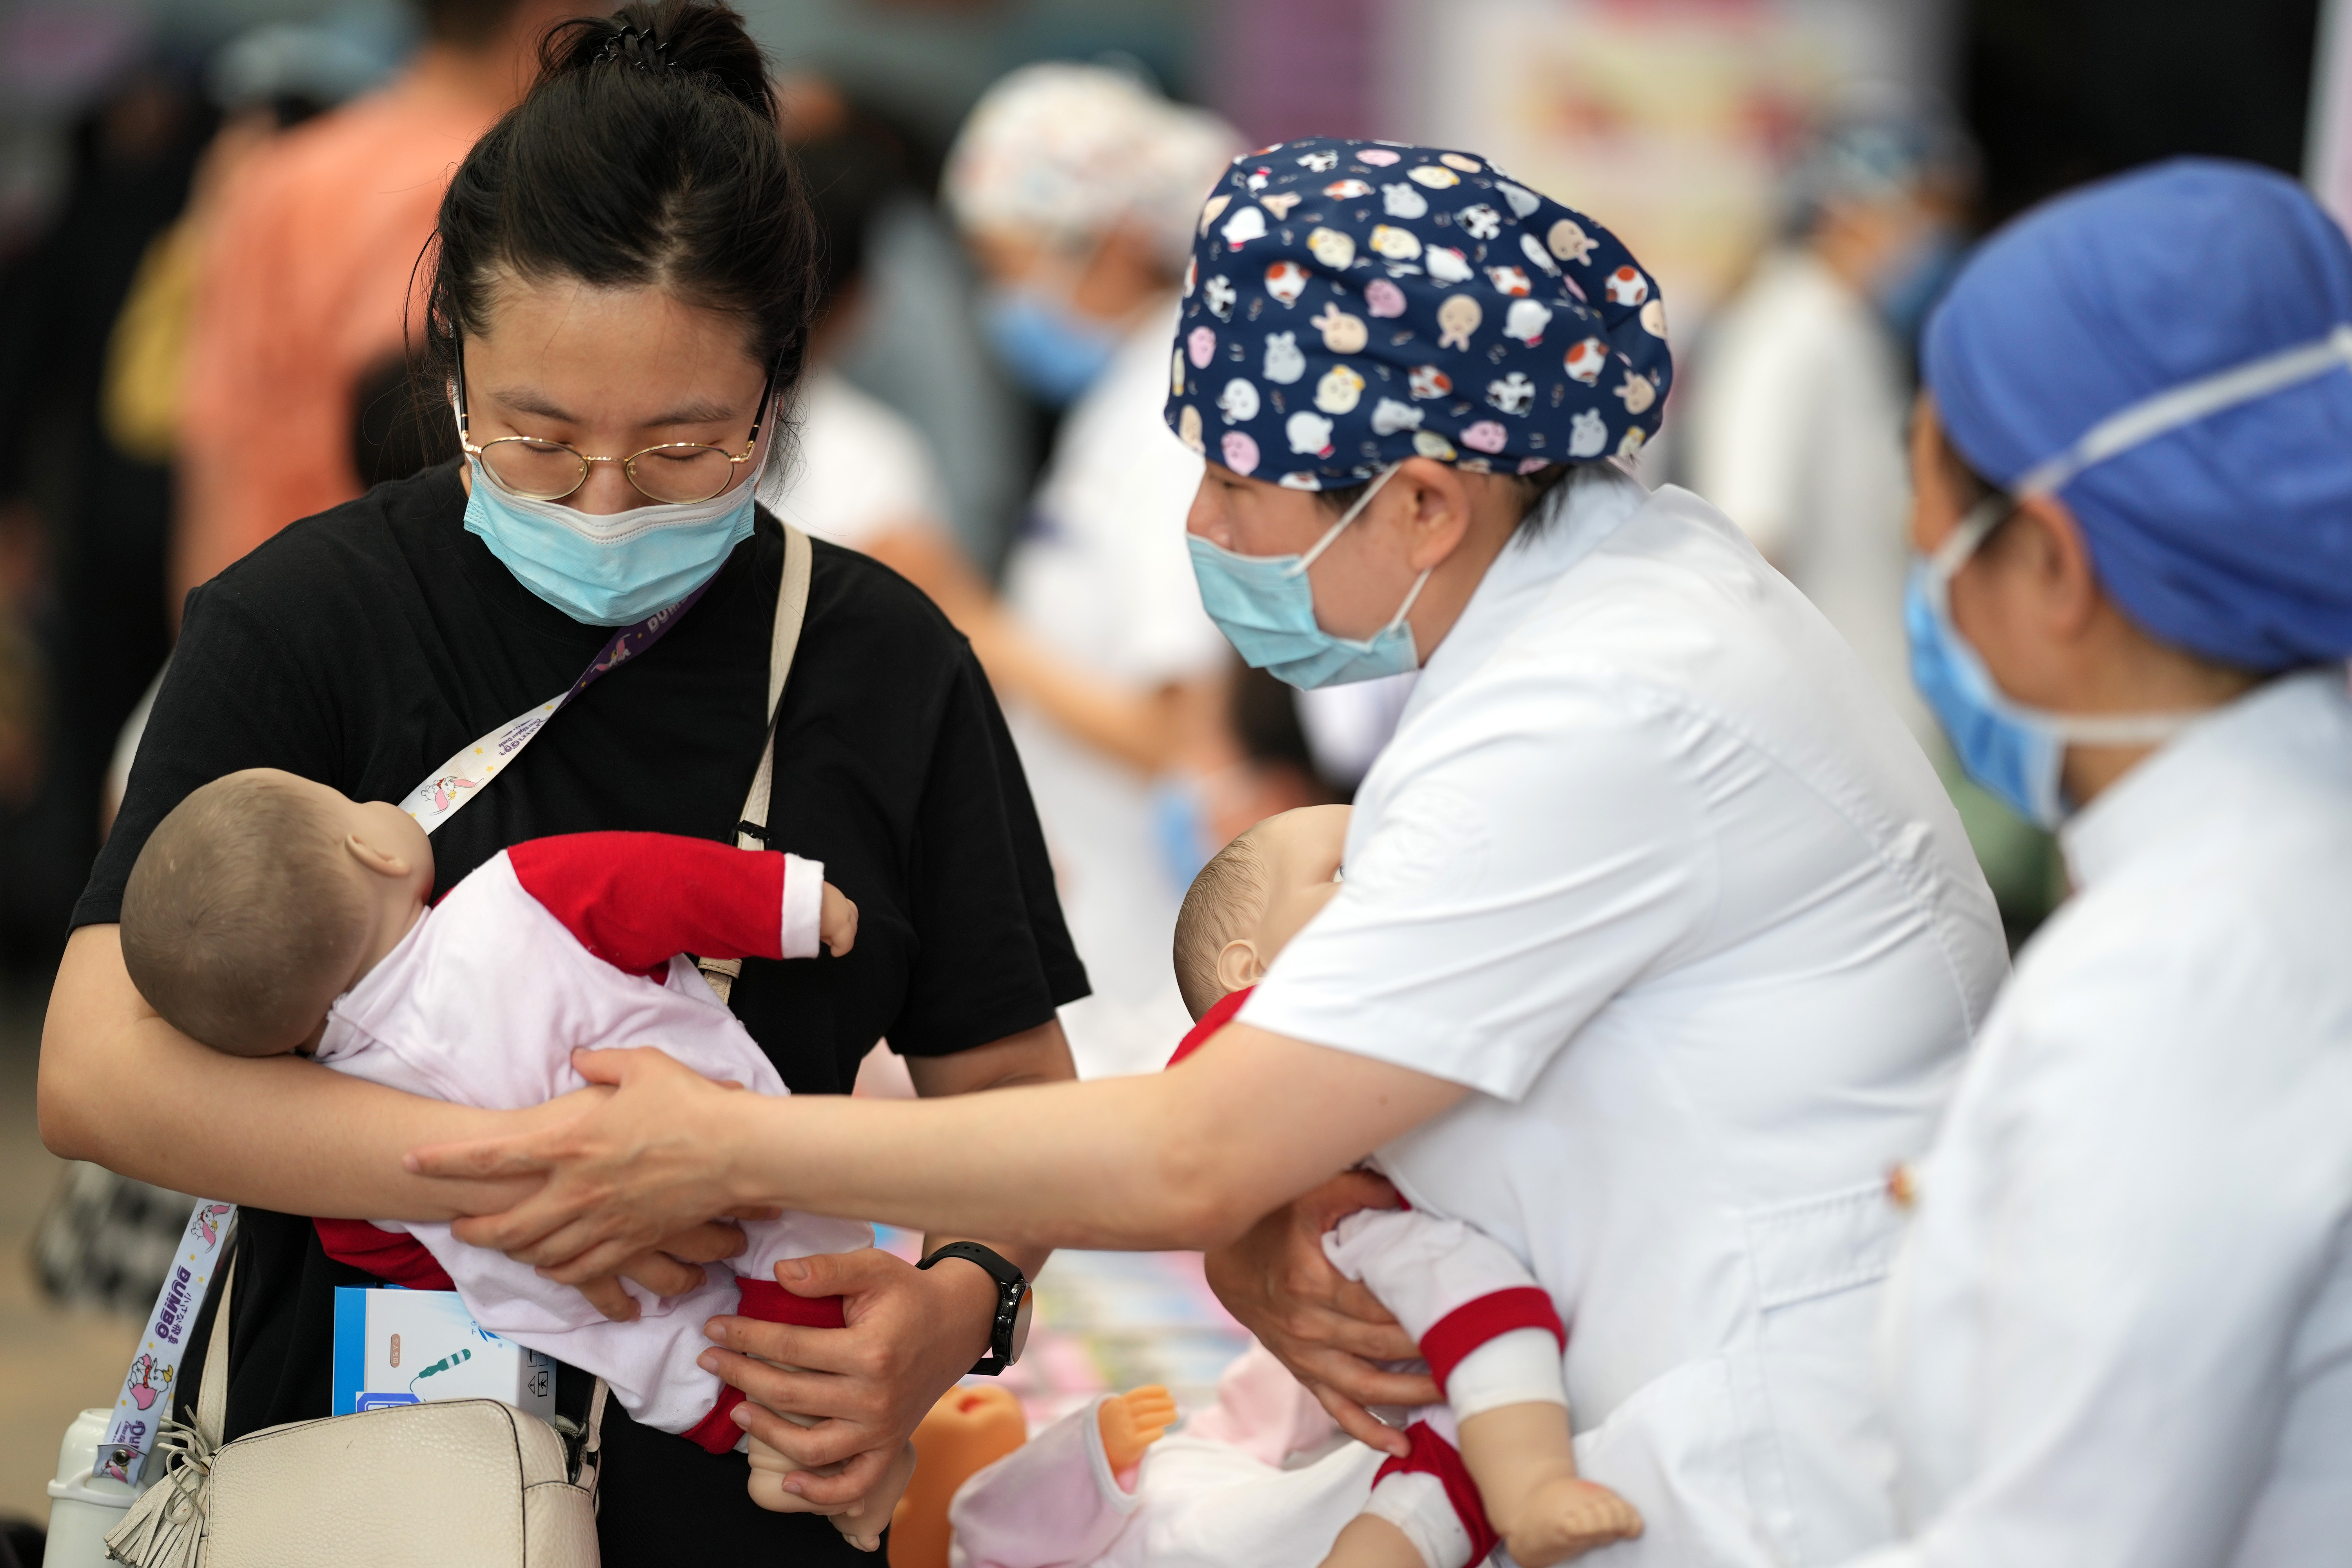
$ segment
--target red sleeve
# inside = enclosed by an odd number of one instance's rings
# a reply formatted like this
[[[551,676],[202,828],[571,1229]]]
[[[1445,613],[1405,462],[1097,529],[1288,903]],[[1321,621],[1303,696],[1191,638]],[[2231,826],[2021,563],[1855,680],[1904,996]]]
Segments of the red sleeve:
[[[845,1326],[842,1297],[801,1298],[785,1290],[777,1283],[747,1277],[740,1281],[740,1296],[736,1314],[763,1321],[806,1327],[838,1329]],[[698,1424],[681,1436],[715,1455],[730,1451],[742,1437],[744,1429],[735,1426],[730,1412],[745,1398],[740,1390],[723,1383],[714,1406]]]
[[[536,839],[511,847],[507,853],[520,884],[596,956],[627,972],[659,977],[672,956],[683,952],[711,958],[782,957],[785,855],[776,851],[749,851],[701,838],[644,832],[593,832]]]

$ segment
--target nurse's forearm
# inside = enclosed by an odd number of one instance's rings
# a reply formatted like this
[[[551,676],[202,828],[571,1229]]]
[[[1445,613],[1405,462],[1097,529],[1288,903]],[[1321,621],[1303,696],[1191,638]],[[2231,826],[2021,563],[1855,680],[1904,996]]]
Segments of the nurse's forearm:
[[[1452,1104],[1465,1090],[1420,1073],[1234,1025],[1174,1071],[910,1103],[813,1097],[771,1100],[730,1096],[717,1140],[732,1201],[875,1219],[919,1230],[986,1235],[1023,1246],[1204,1249],[1233,1238],[1258,1217]]]
[[[117,927],[91,925],[72,936],[55,983],[42,1042],[37,1105],[43,1142],[59,1156],[97,1162],[126,1175],[216,1199],[316,1216],[434,1220],[504,1207],[538,1186],[536,1180],[479,1182],[419,1177],[403,1170],[403,1152],[421,1141],[485,1135],[515,1125],[509,1118],[373,1086],[291,1057],[246,1060],[218,1053],[178,1033],[148,1007],[123,968]]]

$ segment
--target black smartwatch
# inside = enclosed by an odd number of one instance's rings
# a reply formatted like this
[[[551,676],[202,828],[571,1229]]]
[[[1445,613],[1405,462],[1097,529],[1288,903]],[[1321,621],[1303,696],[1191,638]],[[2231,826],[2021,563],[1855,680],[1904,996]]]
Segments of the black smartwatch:
[[[1028,1280],[1019,1268],[991,1248],[973,1242],[961,1241],[943,1245],[916,1265],[926,1270],[942,1259],[963,1258],[987,1271],[997,1286],[998,1297],[989,1354],[971,1369],[972,1374],[996,1376],[1013,1364],[1022,1353],[1030,1330],[1033,1301]]]

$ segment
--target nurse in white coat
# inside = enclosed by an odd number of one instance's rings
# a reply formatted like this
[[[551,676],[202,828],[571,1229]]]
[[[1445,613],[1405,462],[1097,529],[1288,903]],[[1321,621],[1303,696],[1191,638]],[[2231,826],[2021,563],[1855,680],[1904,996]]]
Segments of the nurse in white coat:
[[[2344,661],[2352,651],[2352,247],[2298,185],[2248,165],[2184,161],[2105,183],[2022,217],[1975,258],[1929,326],[1916,438],[1915,668],[1974,775],[2060,832],[2075,893],[2021,954],[1934,1148],[1909,1184],[1916,1207],[1885,1327],[1906,1542],[1868,1562],[1958,1568],[2311,1568],[2352,1561],[2352,722]]]
[[[1244,657],[1303,687],[1423,668],[1402,724],[1360,792],[1339,892],[1286,950],[1234,1023],[1170,1072],[991,1094],[981,1108],[724,1095],[644,1052],[586,1064],[622,1089],[560,1134],[431,1155],[427,1169],[554,1171],[540,1195],[467,1233],[556,1269],[701,1214],[766,1203],[1078,1246],[1204,1247],[1224,1300],[1360,1436],[1393,1451],[1403,1440],[1360,1406],[1431,1401],[1434,1387],[1358,1359],[1412,1356],[1413,1343],[1323,1260],[1318,1219],[1378,1191],[1334,1198],[1325,1184],[1373,1151],[1413,1204],[1473,1221],[1523,1258],[1570,1326],[1564,1364],[1584,1472],[1635,1503],[1648,1528],[1607,1562],[1686,1565],[1835,1563],[1890,1538],[1893,1450],[1872,1404],[1868,1336],[1900,1227],[1886,1173],[1923,1152],[2007,962],[1993,904],[1937,777],[1850,647],[1729,521],[1687,491],[1648,492],[1612,462],[1654,430],[1671,367],[1654,283],[1608,231],[1459,152],[1318,139],[1240,159],[1206,205],[1171,360],[1169,425],[1212,457],[1189,526],[1202,601]],[[727,1351],[715,1363],[761,1403],[788,1409],[807,1385]],[[769,1357],[818,1369],[833,1352],[815,1336]],[[791,1288],[825,1289],[821,1263]]]
[[[1240,142],[1237,132],[1205,112],[1170,102],[1131,76],[1102,66],[1045,61],[1018,68],[990,87],[959,133],[942,184],[946,199],[988,277],[982,320],[1001,359],[1039,399],[1065,409],[1052,455],[1004,569],[1003,613],[959,616],[1002,699],[1055,866],[1058,896],[1094,991],[1062,1014],[1081,1076],[1155,1069],[1166,1060],[1166,1038],[1189,1025],[1169,969],[1169,934],[1182,891],[1164,846],[1171,787],[1220,731],[1230,657],[1192,593],[1184,559],[1183,519],[1202,468],[1199,457],[1165,439],[1159,422],[1176,291],[1200,195]]]

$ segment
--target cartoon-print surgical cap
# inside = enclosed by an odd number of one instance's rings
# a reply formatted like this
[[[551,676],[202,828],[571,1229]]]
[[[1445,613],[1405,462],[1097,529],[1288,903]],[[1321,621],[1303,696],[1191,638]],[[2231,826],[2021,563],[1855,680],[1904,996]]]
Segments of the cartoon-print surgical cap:
[[[1922,373],[1948,440],[1976,471],[2006,489],[2053,488],[2080,522],[2101,586],[2150,636],[2218,661],[2263,672],[2352,657],[2352,243],[2299,184],[2252,164],[2194,158],[2135,171],[2054,199],[1994,235],[1965,268],[1927,326]],[[2187,416],[2162,416],[2189,391]]]
[[[1171,276],[1183,263],[1198,201],[1242,142],[1237,132],[1213,114],[1172,103],[1130,75],[1099,66],[1046,61],[1016,69],[992,85],[966,119],[947,162],[942,188],[952,214],[966,229],[1010,229],[1061,245],[1085,245],[1127,222],[1146,238]]]
[[[1673,372],[1658,286],[1618,240],[1594,221],[1511,180],[1484,158],[1456,151],[1321,138],[1282,144],[1236,159],[1199,214],[1172,361],[1166,420],[1183,442],[1237,473],[1308,489],[1351,486],[1402,458],[1423,455],[1475,471],[1517,472],[1634,453],[1658,428]]]

